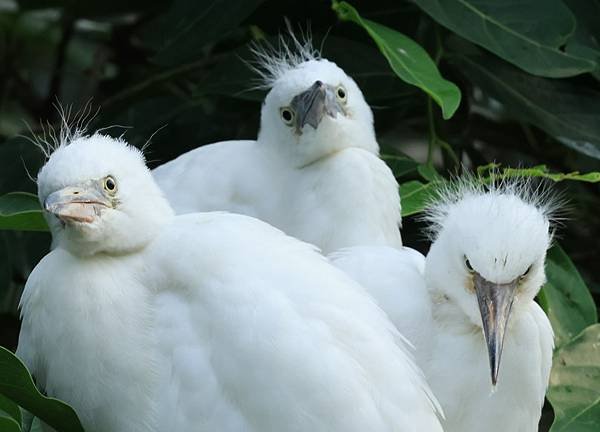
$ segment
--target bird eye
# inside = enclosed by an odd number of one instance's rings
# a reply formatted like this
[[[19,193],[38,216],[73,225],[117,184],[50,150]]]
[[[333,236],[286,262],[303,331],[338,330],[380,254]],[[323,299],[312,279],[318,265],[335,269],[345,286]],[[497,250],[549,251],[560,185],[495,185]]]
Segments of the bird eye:
[[[336,90],[336,94],[339,100],[343,102],[345,102],[347,98],[347,94],[345,88],[342,86],[338,86]]]
[[[116,191],[117,185],[116,187],[116,182],[112,176],[107,176],[104,180],[104,189],[110,193],[114,193]]]
[[[280,114],[283,121],[286,125],[291,126],[293,123],[295,117],[295,113],[294,112],[291,108],[287,107],[284,107],[280,109]]]
[[[468,260],[465,255],[465,265],[470,273],[473,273],[474,271],[474,270],[469,260]]]

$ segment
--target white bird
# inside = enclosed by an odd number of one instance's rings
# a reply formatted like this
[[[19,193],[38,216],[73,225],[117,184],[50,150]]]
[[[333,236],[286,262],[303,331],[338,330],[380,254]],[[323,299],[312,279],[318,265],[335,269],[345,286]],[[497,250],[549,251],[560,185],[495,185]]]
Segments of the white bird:
[[[426,217],[431,221],[434,241],[425,261],[425,275],[421,273],[423,258],[410,251],[376,247],[350,248],[331,255],[334,263],[368,289],[398,328],[417,348],[416,356],[445,414],[444,428],[445,432],[532,432],[537,431],[552,362],[553,334],[549,320],[534,299],[545,280],[544,264],[546,252],[551,243],[550,222],[555,205],[547,194],[537,192],[523,179],[504,182],[487,190],[473,179],[467,179],[443,190]]]
[[[200,211],[225,210],[257,217],[281,229],[288,234],[314,244],[327,253],[349,246],[367,244],[401,246],[399,227],[401,219],[398,185],[390,169],[378,156],[379,147],[375,137],[372,113],[356,83],[334,63],[320,57],[308,41],[302,43],[292,35],[292,48],[282,41],[280,52],[256,51],[265,86],[270,88],[262,107],[260,130],[256,141],[229,141],[203,146],[184,154],[154,170],[154,177],[178,214]]]
[[[46,393],[72,404],[88,432],[187,431],[251,432],[278,431],[400,431],[404,432],[441,431],[434,398],[395,327],[358,284],[327,262],[312,246],[294,239],[260,221],[246,216],[216,213],[175,216],[152,178],[140,151],[121,141],[97,134],[88,137],[76,133],[54,151],[38,175],[38,192],[57,247],[42,259],[29,277],[21,301],[22,326],[17,353]]]

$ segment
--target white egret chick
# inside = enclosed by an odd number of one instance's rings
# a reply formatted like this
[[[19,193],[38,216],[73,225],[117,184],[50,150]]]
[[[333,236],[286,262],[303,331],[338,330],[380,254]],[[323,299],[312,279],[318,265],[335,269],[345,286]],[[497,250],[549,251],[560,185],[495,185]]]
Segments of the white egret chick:
[[[366,287],[399,329],[417,348],[416,356],[446,415],[443,424],[445,432],[474,432],[484,430],[491,432],[537,432],[552,362],[553,334],[548,318],[533,299],[545,281],[544,264],[547,249],[551,243],[551,221],[554,204],[547,194],[535,192],[525,179],[511,180],[487,189],[473,179],[466,179],[444,189],[426,216],[432,225],[433,243],[425,261],[425,273],[419,277],[423,262],[416,254],[385,248],[349,248],[332,256],[333,262]]]
[[[469,179],[441,193],[440,201],[427,213],[435,239],[426,258],[425,278],[432,300],[436,341],[430,365],[426,366],[428,379],[446,412],[445,431],[481,431],[483,420],[487,431],[537,432],[552,362],[553,332],[547,316],[534,300],[545,281],[545,257],[552,240],[551,221],[557,205],[547,194],[531,187],[526,179],[508,180],[486,192],[484,187]]]
[[[87,432],[187,431],[252,432],[277,431],[407,431],[442,431],[436,413],[436,403],[419,369],[412,362],[404,341],[391,322],[359,285],[328,263],[315,249],[251,217],[221,213],[192,214],[176,217],[152,178],[140,151],[119,140],[97,134],[86,136],[74,133],[52,153],[38,176],[38,191],[56,246],[35,268],[27,282],[21,301],[22,326],[17,353],[47,394],[72,404]]]
[[[310,44],[301,42],[292,36],[293,48],[281,41],[281,52],[256,51],[265,87],[270,89],[262,106],[260,126],[257,141],[232,141],[203,146],[155,169],[153,175],[177,213],[213,210],[225,210],[257,217],[281,229],[288,234],[316,245],[326,253],[350,246],[367,244],[401,246],[399,227],[401,219],[398,185],[390,169],[378,156],[379,147],[375,137],[372,112],[355,81],[333,63],[320,57]]]

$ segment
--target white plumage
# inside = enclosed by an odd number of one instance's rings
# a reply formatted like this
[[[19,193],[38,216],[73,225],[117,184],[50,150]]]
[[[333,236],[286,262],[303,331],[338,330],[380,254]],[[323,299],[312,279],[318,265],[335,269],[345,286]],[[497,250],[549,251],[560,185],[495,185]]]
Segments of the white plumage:
[[[398,185],[390,169],[378,156],[379,147],[375,137],[372,113],[356,83],[332,62],[319,58],[308,42],[303,44],[294,38],[292,48],[282,42],[281,52],[257,51],[259,65],[257,70],[262,72],[265,86],[271,88],[262,106],[260,130],[256,141],[232,141],[203,146],[157,168],[152,173],[178,214],[198,211],[225,210],[257,217],[281,229],[288,234],[317,245],[326,253],[350,246],[366,244],[401,246],[399,226],[401,220]]]
[[[222,213],[193,214],[175,217],[146,168],[140,152],[122,142],[97,134],[89,137],[74,135],[70,144],[58,147],[38,176],[39,197],[47,215],[56,246],[35,268],[27,283],[21,302],[22,322],[18,353],[48,395],[63,399],[74,407],[87,431],[135,432],[140,431],[412,431],[442,431],[435,413],[435,401],[394,326],[359,285],[331,265],[311,247],[253,218]]]
[[[371,248],[350,248],[332,255],[333,262],[367,288],[403,334],[417,346],[417,359],[445,413],[444,430],[448,432],[474,432],[483,430],[491,432],[537,432],[552,361],[553,334],[548,318],[533,299],[545,280],[544,267],[545,255],[551,241],[550,224],[552,202],[546,195],[534,192],[525,180],[513,180],[487,191],[470,178],[442,191],[427,216],[432,226],[434,241],[425,262],[414,251],[375,247]],[[502,349],[503,312],[508,307],[505,343]],[[489,354],[483,327],[484,320],[488,324],[490,347]],[[485,298],[485,288],[494,293]],[[478,306],[478,296],[482,297],[483,306]],[[425,263],[425,274],[419,272]],[[494,388],[491,381],[497,378],[497,383]],[[514,303],[510,295],[514,289]]]

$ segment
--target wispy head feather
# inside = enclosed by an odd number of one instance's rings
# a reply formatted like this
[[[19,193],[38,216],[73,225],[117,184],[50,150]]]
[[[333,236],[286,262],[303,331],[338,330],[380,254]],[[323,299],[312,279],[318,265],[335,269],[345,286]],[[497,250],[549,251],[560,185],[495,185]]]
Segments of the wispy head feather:
[[[484,195],[499,196],[513,196],[538,209],[551,224],[555,225],[564,219],[565,201],[563,194],[551,187],[549,180],[519,175],[505,175],[496,170],[492,170],[485,176],[469,173],[451,179],[447,181],[441,181],[435,184],[433,192],[429,200],[422,218],[428,225],[427,233],[432,241],[436,239],[452,209],[465,199]]]
[[[31,135],[32,136],[23,136],[37,147],[38,147],[47,160],[55,150],[84,135],[89,124],[96,116],[99,112],[99,108],[94,112],[92,108],[91,100],[88,100],[84,106],[78,111],[74,112],[71,105],[64,107],[58,102],[53,104],[59,115],[59,124],[55,126],[48,121],[44,122],[40,122],[40,132],[35,133],[29,124],[25,123]]]
[[[258,84],[255,88],[269,89],[273,86],[275,82],[287,72],[297,67],[302,63],[313,60],[317,60],[321,58],[319,51],[313,47],[312,37],[310,30],[302,31],[301,29],[299,36],[295,35],[290,22],[286,18],[287,35],[279,34],[276,46],[264,40],[260,42],[253,42],[251,46],[251,50],[254,56],[254,60],[247,63],[250,68],[259,76],[259,80]]]

